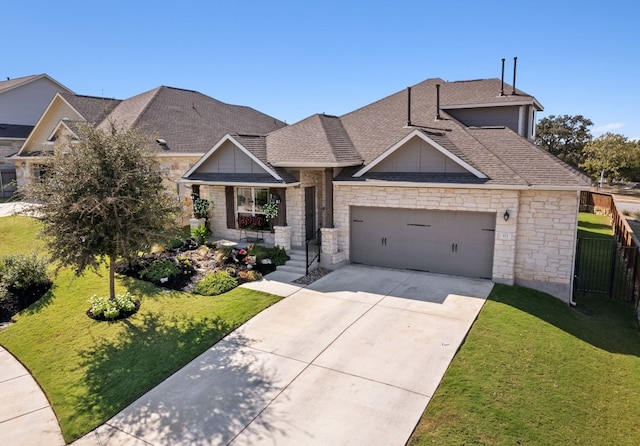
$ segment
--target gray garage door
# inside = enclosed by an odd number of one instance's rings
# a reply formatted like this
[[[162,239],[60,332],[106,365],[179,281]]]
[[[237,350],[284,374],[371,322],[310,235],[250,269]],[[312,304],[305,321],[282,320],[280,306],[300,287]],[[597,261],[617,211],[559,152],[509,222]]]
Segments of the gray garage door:
[[[492,277],[496,214],[490,213],[434,211],[361,207],[351,207],[351,261],[355,263],[403,269],[412,269],[444,274],[486,278]]]

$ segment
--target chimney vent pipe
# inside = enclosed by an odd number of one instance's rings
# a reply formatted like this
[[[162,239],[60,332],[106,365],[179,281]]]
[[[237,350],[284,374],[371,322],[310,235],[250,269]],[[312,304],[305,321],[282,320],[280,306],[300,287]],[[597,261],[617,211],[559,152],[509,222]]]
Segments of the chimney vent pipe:
[[[501,89],[500,96],[504,96],[504,81],[505,63],[505,58],[501,58],[502,62],[501,79]]]
[[[407,87],[407,126],[412,126],[411,117],[411,87]]]
[[[441,119],[440,112],[440,84],[436,84],[436,120],[440,120]]]
[[[514,63],[513,80],[513,84],[512,95],[516,95],[516,71],[517,61],[517,57],[514,57]]]

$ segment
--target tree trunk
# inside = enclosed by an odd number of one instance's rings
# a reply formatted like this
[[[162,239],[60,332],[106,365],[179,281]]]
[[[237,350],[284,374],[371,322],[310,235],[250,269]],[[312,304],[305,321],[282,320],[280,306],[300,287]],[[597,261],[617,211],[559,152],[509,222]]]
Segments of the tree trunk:
[[[115,261],[114,256],[109,256],[109,295],[111,300],[115,300]]]

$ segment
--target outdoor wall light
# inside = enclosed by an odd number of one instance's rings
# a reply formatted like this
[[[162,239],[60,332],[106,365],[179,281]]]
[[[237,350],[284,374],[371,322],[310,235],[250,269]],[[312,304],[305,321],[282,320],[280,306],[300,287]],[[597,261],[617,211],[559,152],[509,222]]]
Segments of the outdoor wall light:
[[[505,210],[505,212],[503,216],[503,217],[506,223],[509,220],[510,216],[509,212],[507,211],[509,210]]]
[[[281,200],[279,195],[277,194],[273,194],[272,196],[273,200],[276,204],[280,204]]]

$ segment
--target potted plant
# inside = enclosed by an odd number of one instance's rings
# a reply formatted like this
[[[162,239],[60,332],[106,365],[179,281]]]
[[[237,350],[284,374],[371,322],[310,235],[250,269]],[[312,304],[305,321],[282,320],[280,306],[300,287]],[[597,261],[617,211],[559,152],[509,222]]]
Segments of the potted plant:
[[[207,220],[209,215],[209,211],[213,208],[213,202],[209,200],[198,197],[193,197],[193,217],[190,221],[190,225],[191,231],[201,226],[207,226]]]
[[[278,204],[275,202],[267,202],[263,207],[263,211],[265,215],[265,216],[268,221],[277,217],[278,213]]]

